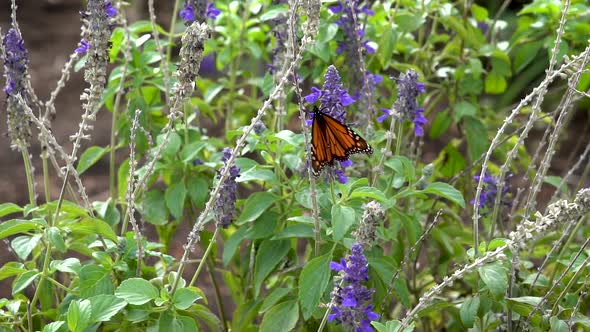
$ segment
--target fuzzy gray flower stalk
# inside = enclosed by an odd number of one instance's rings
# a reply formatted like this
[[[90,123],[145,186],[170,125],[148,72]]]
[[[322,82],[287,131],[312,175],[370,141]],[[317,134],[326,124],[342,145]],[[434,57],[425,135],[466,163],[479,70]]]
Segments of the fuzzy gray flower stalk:
[[[369,249],[375,244],[377,240],[376,231],[378,226],[384,221],[385,217],[385,212],[383,208],[377,201],[371,201],[364,205],[364,210],[362,218],[360,224],[358,228],[353,234],[357,242],[361,244],[363,248]]]
[[[476,257],[475,261],[454,272],[452,275],[444,277],[443,281],[432,288],[420,298],[418,304],[410,310],[402,322],[400,331],[411,323],[415,315],[427,305],[438,294],[445,288],[452,285],[454,281],[460,279],[466,274],[494,260],[506,259],[504,251],[509,249],[516,255],[516,251],[526,249],[527,243],[536,238],[543,235],[558,225],[568,223],[575,219],[590,212],[590,189],[581,189],[572,203],[565,200],[561,200],[553,204],[548,207],[545,216],[537,212],[535,221],[527,219],[517,226],[516,230],[510,233],[506,244],[499,247],[491,251],[480,257]]]

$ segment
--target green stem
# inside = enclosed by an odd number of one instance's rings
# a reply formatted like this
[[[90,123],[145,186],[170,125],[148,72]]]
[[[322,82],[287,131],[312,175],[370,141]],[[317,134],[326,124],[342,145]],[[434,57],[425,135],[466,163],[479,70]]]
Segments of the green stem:
[[[216,242],[216,238],[218,234],[219,228],[216,228],[214,233],[204,253],[200,263],[199,264],[189,284],[189,286],[193,286],[196,281],[206,261],[209,254],[210,253],[214,243]],[[183,264],[179,270],[179,271],[177,276],[173,287],[170,294],[174,294],[175,291],[177,286],[177,281],[180,277],[182,273],[182,269],[184,266]]]
[[[29,154],[27,149],[24,145],[19,149],[21,150],[24,164],[27,182],[29,198],[29,202],[33,207],[36,206],[35,194],[34,189],[34,185],[32,174],[32,168],[30,163]]]
[[[398,121],[398,130],[395,137],[396,141],[395,156],[400,155],[401,149],[401,145],[403,130],[403,121]]]
[[[43,154],[42,152],[42,158],[43,178],[44,186],[45,202],[50,202],[51,200],[50,188],[49,177],[49,173],[48,166],[47,157],[44,152]]]
[[[168,41],[166,57],[168,63],[169,62],[171,58],[172,44],[172,40],[174,37],[174,30],[176,23],[178,12],[180,0],[176,0],[174,4],[170,26],[170,30],[168,34]]]

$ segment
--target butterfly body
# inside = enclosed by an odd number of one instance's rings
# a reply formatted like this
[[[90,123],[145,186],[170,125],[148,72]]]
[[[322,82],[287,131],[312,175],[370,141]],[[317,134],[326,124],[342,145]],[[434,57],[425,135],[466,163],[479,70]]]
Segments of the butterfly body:
[[[346,125],[329,115],[315,108],[313,112],[312,133],[311,146],[312,144],[312,168],[314,176],[319,176],[322,170],[326,165],[333,166],[335,161],[344,161],[348,160],[350,155],[359,153],[372,154],[373,150],[362,137],[361,137],[350,127]]]

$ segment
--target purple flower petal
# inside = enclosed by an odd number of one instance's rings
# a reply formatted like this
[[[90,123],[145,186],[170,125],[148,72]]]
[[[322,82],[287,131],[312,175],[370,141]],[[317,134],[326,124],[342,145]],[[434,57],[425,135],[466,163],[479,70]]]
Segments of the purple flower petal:
[[[312,87],[312,93],[311,93],[308,95],[304,96],[304,98],[308,103],[312,104],[316,102],[322,95],[322,90],[321,90],[316,87]]]
[[[185,20],[186,21],[191,22],[195,20],[194,7],[187,3],[185,3],[183,9],[179,11],[179,17]]]
[[[90,48],[91,46],[89,43],[82,39],[79,44],[81,45],[79,47],[75,49],[75,52],[79,54],[83,54],[87,52]]]
[[[340,163],[343,168],[349,167],[352,166],[353,162],[352,161],[348,159],[349,160],[344,161]]]

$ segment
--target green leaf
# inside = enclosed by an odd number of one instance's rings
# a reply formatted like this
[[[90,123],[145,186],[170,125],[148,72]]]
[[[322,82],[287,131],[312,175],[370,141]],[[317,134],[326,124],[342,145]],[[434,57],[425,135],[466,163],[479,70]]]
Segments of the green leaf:
[[[461,192],[456,189],[452,186],[446,183],[440,182],[433,182],[428,185],[422,192],[436,195],[442,197],[446,198],[464,208],[465,208],[465,202]]]
[[[115,296],[122,298],[131,304],[135,305],[139,305],[144,304],[158,297],[158,290],[148,281],[144,279],[138,278],[129,278],[131,279],[124,280],[115,291]]]
[[[181,220],[183,215],[183,210],[187,192],[184,182],[180,181],[173,184],[168,187],[165,193],[165,197],[166,205],[172,214],[177,220]]]
[[[259,294],[261,285],[264,280],[283,259],[291,247],[289,240],[264,240],[261,244],[257,252],[256,257],[254,273],[254,289],[256,298]]]
[[[477,21],[482,22],[487,20],[488,18],[488,13],[487,9],[476,4],[472,4],[471,7],[471,11],[473,16],[476,20]]]
[[[26,260],[29,255],[36,246],[41,238],[42,234],[37,234],[33,236],[19,236],[14,238],[11,242],[11,246],[14,250],[19,258]]]
[[[299,307],[296,299],[291,301],[288,301],[278,304],[269,310],[263,317],[260,327],[260,332],[289,331],[295,328],[299,317]]]
[[[67,322],[64,321],[55,321],[44,326],[42,332],[58,332],[62,326]]]
[[[418,29],[424,23],[424,19],[421,13],[414,14],[404,11],[400,11],[395,18],[395,22],[403,32],[412,32]]]
[[[536,307],[540,302],[542,298],[540,297],[534,297],[527,296],[523,297],[511,298],[506,298],[508,307],[520,315],[524,317],[528,317],[532,312],[534,307]],[[530,321],[535,325],[537,325],[542,321],[542,317],[536,312]]]
[[[558,176],[547,176],[543,178],[543,182],[551,185],[562,192],[563,193],[567,193],[568,188],[567,187],[567,186],[562,184],[562,178]]]
[[[468,144],[468,148],[469,156],[472,161],[478,160],[481,155],[487,151],[489,144],[488,145],[487,130],[485,124],[477,118],[469,116],[463,117],[463,121],[465,128],[465,132]]]
[[[378,189],[373,187],[361,187],[354,189],[354,191],[350,194],[349,198],[364,198],[373,199],[377,200],[381,202],[385,201],[387,199],[384,193]]]
[[[264,313],[272,307],[285,296],[289,294],[292,290],[293,289],[287,288],[276,288],[271,292],[267,295],[265,296],[264,301],[261,306],[259,310],[260,313]]]
[[[90,265],[86,265],[81,268],[79,273],[80,283],[80,298],[89,298],[98,295],[104,294],[111,295],[113,292],[113,284],[111,279],[110,270],[97,265],[92,264]]]
[[[489,94],[500,94],[504,92],[507,87],[507,83],[504,77],[496,71],[492,70],[487,76],[485,80],[485,92]]]
[[[23,208],[13,203],[3,203],[5,204],[0,204],[0,218],[10,214],[23,211]]]
[[[291,225],[286,227],[279,233],[273,236],[272,239],[275,240],[289,238],[314,238],[314,234],[313,225],[307,224],[297,224]]]
[[[158,190],[151,190],[146,193],[142,205],[142,209],[146,219],[150,223],[156,225],[165,225],[167,222],[167,211],[166,204],[163,193]]]
[[[330,277],[329,263],[331,259],[331,253],[329,253],[315,258],[309,261],[304,267],[300,275],[299,284],[299,290],[298,295],[304,320],[308,320],[319,304],[322,296],[328,284]]]
[[[334,240],[338,241],[342,240],[350,228],[355,222],[356,218],[355,210],[351,207],[345,206],[338,204],[333,205],[331,210]]]
[[[206,180],[201,177],[191,177],[187,182],[187,191],[189,196],[194,203],[197,208],[202,208],[205,203],[209,193],[209,184]]]
[[[190,312],[197,317],[207,325],[209,331],[214,332],[218,332],[222,331],[221,328],[221,323],[217,315],[213,314],[208,307],[199,304],[195,304],[190,308]]]
[[[570,330],[567,323],[564,321],[555,316],[554,316],[550,318],[550,332],[569,332]]]
[[[0,239],[13,235],[21,233],[29,232],[37,230],[47,226],[45,220],[38,218],[27,220],[15,219],[0,223]]]
[[[117,236],[109,225],[105,222],[97,218],[85,218],[80,221],[67,226],[74,234],[87,235],[98,235],[117,243]]]
[[[525,69],[531,62],[538,58],[540,50],[543,46],[544,42],[542,41],[538,41],[527,43],[516,48],[513,65],[515,73],[518,73]]]
[[[91,297],[87,300],[91,303],[92,312],[91,317],[92,317],[91,322],[94,323],[104,321],[108,321],[115,315],[119,312],[127,305],[126,301],[117,297],[114,295],[101,294],[103,295],[99,295]]]
[[[253,167],[246,170],[242,173],[240,175],[236,180],[237,183],[253,181],[276,182],[276,178],[275,173],[271,171],[266,169],[258,169],[258,167]]]
[[[274,195],[268,192],[258,192],[249,196],[244,205],[244,207],[242,212],[236,223],[239,225],[256,220],[263,213],[278,199]]]
[[[77,274],[80,272],[81,268],[81,264],[78,258],[67,258],[64,260],[52,260],[50,263],[50,269],[52,270],[56,270],[61,272]]]
[[[124,201],[128,185],[129,177],[129,159],[126,159],[119,167],[118,171],[117,172],[118,192],[118,196],[121,201]]]
[[[174,294],[172,302],[177,309],[184,310],[188,309],[193,303],[202,298],[201,294],[193,287],[186,288],[178,288]]]
[[[59,228],[55,227],[51,227],[48,229],[48,233],[49,239],[51,243],[56,249],[62,253],[64,253],[67,251],[67,247],[64,239],[61,233]]]
[[[34,281],[35,281],[40,274],[37,270],[31,270],[23,273],[18,276],[15,280],[12,289],[12,295],[14,295],[25,289],[28,286]]]
[[[508,286],[508,279],[506,270],[502,263],[498,261],[496,262],[487,264],[477,269],[482,280],[487,286],[491,293],[494,298],[498,299],[502,299],[504,296]]]
[[[429,136],[431,139],[435,139],[439,137],[446,132],[452,123],[452,119],[447,110],[441,112],[437,113],[433,121],[429,132]]]
[[[223,248],[223,266],[227,266],[236,252],[240,246],[241,242],[243,241],[247,234],[248,230],[246,227],[240,227],[237,231],[232,234],[230,238],[225,241]]]
[[[283,14],[286,14],[288,11],[288,7],[283,5],[275,5],[277,6],[272,6],[261,15],[259,19],[263,22],[274,19]]]
[[[5,279],[22,273],[26,271],[23,264],[18,262],[7,262],[1,267],[0,268],[0,280],[4,280]]]
[[[196,141],[184,146],[181,153],[183,161],[186,163],[192,163],[196,158],[200,152],[208,143],[204,141]]]
[[[179,151],[182,143],[182,139],[181,138],[177,133],[173,132],[169,134],[169,138],[168,143],[164,148],[162,154],[167,158],[173,158],[175,154]],[[164,138],[166,134],[162,134],[157,137],[158,146],[162,145],[164,141]]]
[[[479,310],[480,301],[479,297],[468,297],[461,306],[460,311],[460,316],[464,326],[469,328],[473,327],[473,325],[477,316],[478,308]]]
[[[468,102],[463,101],[458,103],[454,106],[454,120],[455,122],[459,122],[464,116],[468,116],[475,117],[477,114],[477,107],[474,105]]]
[[[90,146],[80,157],[76,169],[80,175],[101,159],[108,150],[109,149],[97,146]]]
[[[75,300],[75,301],[70,302],[68,309],[67,316],[67,323],[70,331],[75,332],[82,332],[90,325],[90,321],[92,312],[92,308],[89,300],[85,300],[79,301]]]

